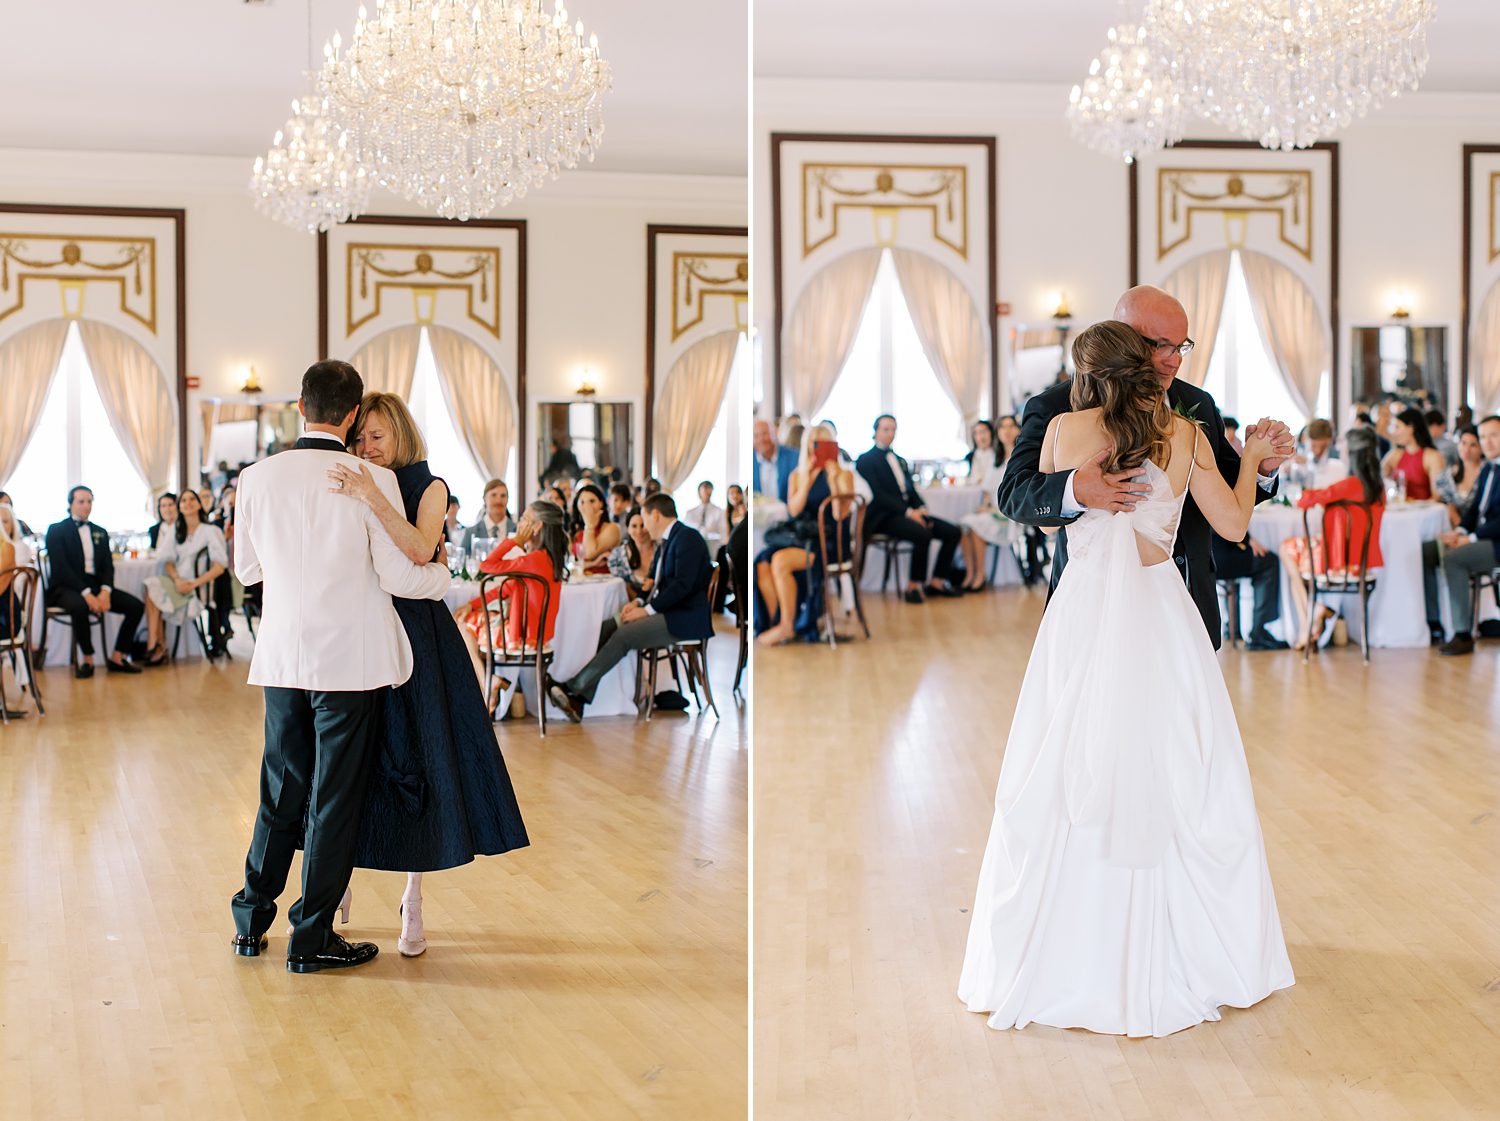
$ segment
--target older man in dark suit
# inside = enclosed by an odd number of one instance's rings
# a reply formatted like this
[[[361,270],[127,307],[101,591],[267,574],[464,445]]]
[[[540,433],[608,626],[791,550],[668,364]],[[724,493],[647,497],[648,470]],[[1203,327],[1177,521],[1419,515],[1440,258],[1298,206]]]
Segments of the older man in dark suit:
[[[95,615],[116,614],[122,617],[114,649],[105,662],[106,671],[131,674],[142,672],[125,655],[136,647],[136,635],[145,607],[139,599],[114,587],[114,568],[108,532],[90,520],[94,493],[86,486],[74,486],[69,492],[69,517],[51,525],[46,532],[48,567],[46,605],[63,609],[69,614],[80,657],[73,674],[82,679],[94,674],[92,625]]]
[[[1479,422],[1479,437],[1485,460],[1475,484],[1478,496],[1455,529],[1443,535],[1441,540],[1445,550],[1441,564],[1448,588],[1449,605],[1454,631],[1454,637],[1438,649],[1443,656],[1468,655],[1474,651],[1472,607],[1470,580],[1472,576],[1495,570],[1500,564],[1500,415],[1491,415]]]

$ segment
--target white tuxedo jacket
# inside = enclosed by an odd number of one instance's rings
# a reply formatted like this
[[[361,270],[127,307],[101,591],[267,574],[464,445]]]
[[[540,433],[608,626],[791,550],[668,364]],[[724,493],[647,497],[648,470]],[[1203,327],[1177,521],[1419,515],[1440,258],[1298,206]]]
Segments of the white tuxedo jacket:
[[[367,691],[405,682],[413,671],[411,648],[391,597],[440,600],[449,587],[450,573],[442,564],[415,565],[403,554],[366,503],[331,492],[327,471],[338,462],[357,470],[361,462],[328,439],[327,449],[289,449],[244,469],[239,477],[236,501],[235,573],[244,585],[264,581],[261,619],[248,679],[249,684],[323,691]],[[403,503],[393,471],[365,463],[390,501],[400,510]]]

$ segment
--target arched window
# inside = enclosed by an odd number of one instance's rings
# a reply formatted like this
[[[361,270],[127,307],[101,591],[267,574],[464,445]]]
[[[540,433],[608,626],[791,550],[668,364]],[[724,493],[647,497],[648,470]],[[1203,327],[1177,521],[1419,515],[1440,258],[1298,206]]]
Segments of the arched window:
[[[750,364],[751,348],[742,334],[736,347],[723,401],[706,444],[684,481],[672,495],[681,514],[700,504],[696,488],[705,480],[714,483],[713,504],[723,509],[727,504],[726,490],[731,483],[747,488],[750,481],[750,444],[741,434],[748,421],[742,409],[742,396]]]
[[[460,521],[471,525],[481,512],[483,486],[487,480],[469,452],[454,424],[452,410],[444,392],[432,351],[428,329],[424,326],[421,330],[409,407],[427,443],[429,467],[434,474],[444,479],[451,494],[460,498]],[[515,484],[515,453],[513,449],[506,467],[505,479],[512,495],[511,514],[518,515]]]

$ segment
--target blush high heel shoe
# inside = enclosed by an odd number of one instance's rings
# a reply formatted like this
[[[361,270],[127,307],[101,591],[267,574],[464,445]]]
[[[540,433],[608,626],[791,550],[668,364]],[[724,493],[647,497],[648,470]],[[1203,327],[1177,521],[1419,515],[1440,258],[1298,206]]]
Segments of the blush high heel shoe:
[[[427,948],[422,921],[421,898],[403,902],[400,909],[402,927],[398,942],[398,949],[401,955],[408,957],[420,956]]]

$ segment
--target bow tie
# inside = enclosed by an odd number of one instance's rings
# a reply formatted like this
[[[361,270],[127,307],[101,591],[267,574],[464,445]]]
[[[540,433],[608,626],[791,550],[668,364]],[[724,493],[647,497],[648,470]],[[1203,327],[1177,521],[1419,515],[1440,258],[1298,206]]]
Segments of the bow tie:
[[[73,525],[77,528],[82,528],[86,527],[89,523],[85,521],[81,521],[73,518]]]

